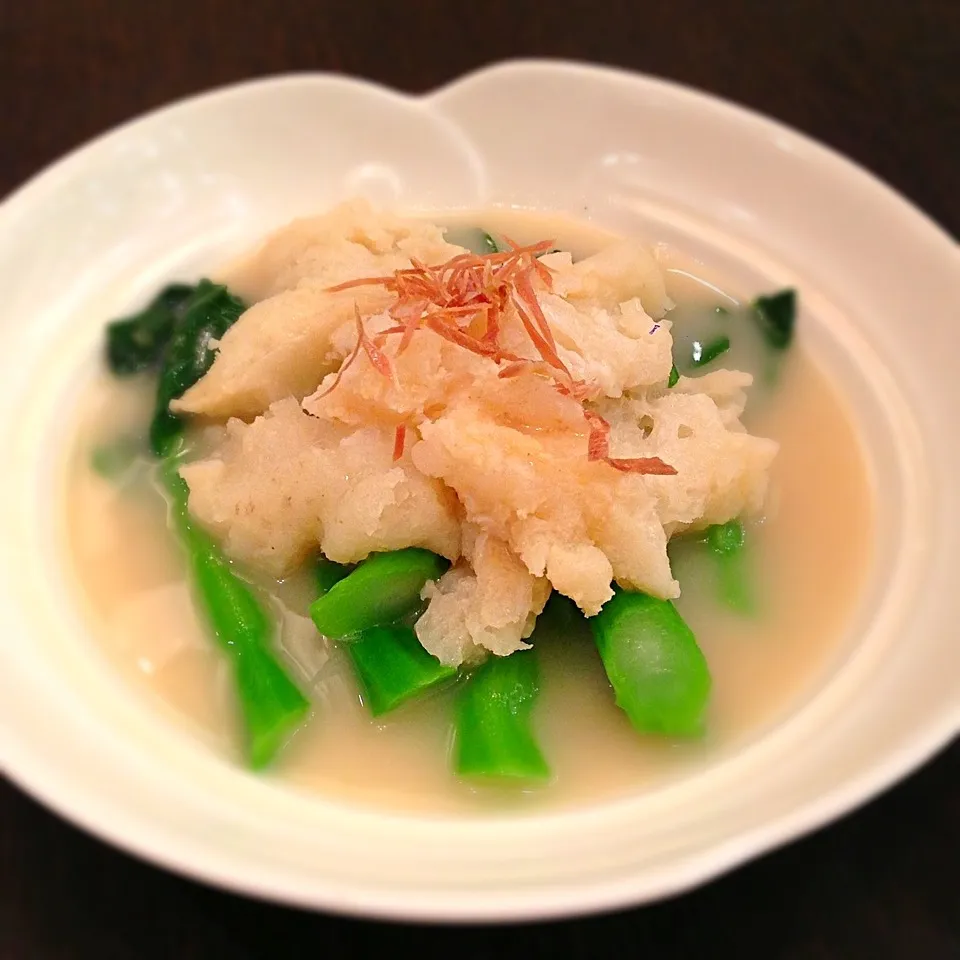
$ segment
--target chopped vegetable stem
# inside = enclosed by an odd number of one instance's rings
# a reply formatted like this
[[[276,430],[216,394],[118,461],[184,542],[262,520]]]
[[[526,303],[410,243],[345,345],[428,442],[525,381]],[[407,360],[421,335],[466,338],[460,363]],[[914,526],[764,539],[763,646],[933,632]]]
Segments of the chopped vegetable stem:
[[[711,684],[709,670],[692,632],[670,601],[657,599],[646,594],[618,590],[597,615],[588,620],[619,707],[623,709],[636,729],[642,732],[677,737],[691,737],[703,734],[704,715]]]
[[[340,564],[329,560],[321,554],[314,563],[314,579],[318,597],[326,594],[337,583],[344,579],[354,568],[349,565]]]
[[[257,770],[269,764],[306,715],[311,706],[271,649],[273,625],[250,585],[238,577],[213,540],[191,520],[188,506],[189,488],[179,473],[184,422],[170,411],[168,404],[201,378],[213,362],[211,339],[221,337],[243,311],[245,306],[222,286],[203,280],[194,289],[179,284],[165,289],[148,310],[169,310],[161,325],[154,317],[143,319],[139,331],[126,320],[113,327],[115,347],[118,329],[144,353],[126,355],[130,364],[162,359],[154,416],[150,429],[150,447],[160,459],[160,478],[170,502],[173,524],[186,555],[196,600],[214,635],[231,658],[237,697],[244,722],[247,758],[251,767]]]
[[[755,612],[756,604],[747,567],[745,548],[746,538],[744,526],[740,520],[735,519],[723,524],[713,525],[707,529],[706,541],[715,559],[718,583],[718,594],[722,602],[731,609],[743,614],[751,614]]]
[[[534,650],[525,650],[503,657],[492,656],[467,679],[458,697],[455,724],[455,769],[459,776],[504,780],[543,780],[549,778],[550,770],[537,741],[532,724],[532,714],[539,691],[539,673]]]
[[[439,578],[448,567],[448,561],[426,550],[412,547],[402,550],[372,555],[311,604],[310,614],[319,632],[333,639],[340,639],[358,634],[373,627],[389,625],[414,612],[421,604],[421,592],[427,581]]]
[[[174,456],[161,461],[160,475],[170,500],[173,523],[187,556],[196,599],[214,635],[231,658],[236,690],[245,728],[248,763],[256,770],[268,765],[308,713],[310,705],[271,650],[272,625],[270,619],[249,585],[234,573],[230,564],[207,534],[194,524],[188,510],[189,489],[179,473],[179,462]]]
[[[384,627],[373,627],[363,631],[356,639],[344,641],[343,645],[352,663],[366,705],[374,716],[379,716],[392,710],[411,699],[456,676],[456,669],[445,665],[425,650],[411,628],[403,624]]]

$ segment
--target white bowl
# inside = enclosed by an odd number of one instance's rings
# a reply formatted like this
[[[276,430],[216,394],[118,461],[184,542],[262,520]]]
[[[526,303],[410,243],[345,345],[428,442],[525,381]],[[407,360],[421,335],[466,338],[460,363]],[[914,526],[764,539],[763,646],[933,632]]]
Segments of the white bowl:
[[[13,780],[77,825],[157,863],[235,890],[311,907],[413,919],[501,919],[545,917],[641,902],[687,888],[847,811],[919,765],[960,730],[960,665],[956,637],[960,600],[952,565],[960,546],[960,499],[951,494],[960,471],[955,313],[960,300],[960,254],[952,241],[906,202],[853,164],[780,125],[709,97],[658,80],[585,66],[532,62],[493,66],[424,97],[409,97],[346,78],[306,74],[253,82],[190,99],[131,123],[74,153],[25,186],[0,208],[0,431],[6,456],[0,499],[4,535],[0,581],[0,759]],[[233,768],[164,720],[108,670],[71,598],[56,521],[59,472],[76,387],[98,356],[102,322],[172,276],[221,261],[273,225],[357,193],[405,206],[476,207],[491,202],[565,210],[619,230],[676,242],[756,284],[795,284],[804,291],[804,345],[842,385],[865,438],[880,511],[877,552],[866,596],[841,663],[790,717],[753,744],[661,789],[571,812],[440,819],[361,810],[300,794]]]

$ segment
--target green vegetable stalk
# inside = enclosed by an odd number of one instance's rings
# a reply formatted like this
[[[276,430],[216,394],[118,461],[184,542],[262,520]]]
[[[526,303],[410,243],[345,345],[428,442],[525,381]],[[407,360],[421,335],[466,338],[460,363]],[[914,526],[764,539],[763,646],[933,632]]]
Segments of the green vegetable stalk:
[[[313,570],[314,576],[314,582],[317,589],[317,596],[324,596],[337,583],[349,575],[353,568],[347,565],[337,563],[329,560],[321,554],[315,561]]]
[[[373,715],[378,716],[456,675],[456,669],[444,665],[424,649],[410,627],[397,621],[409,616],[421,605],[420,594],[426,582],[442,575],[448,565],[446,560],[425,550],[410,547],[403,550],[373,555],[353,569],[320,557],[315,569],[319,597],[311,607],[311,615],[320,632],[331,638],[344,640],[343,646],[351,661],[365,702]]]
[[[214,635],[231,659],[239,704],[244,720],[249,765],[257,770],[267,765],[308,713],[310,705],[275,656],[271,646],[273,624],[251,587],[235,574],[229,562],[209,536],[192,522],[188,508],[189,489],[179,473],[184,422],[169,411],[169,404],[205,375],[213,361],[212,339],[221,337],[244,310],[244,305],[221,286],[204,279],[195,288],[180,284],[167,287],[141,314],[110,324],[107,335],[107,358],[113,372],[124,375],[160,365],[155,412],[150,430],[150,448],[160,460],[160,479],[170,501],[173,525],[186,554],[195,597]]]
[[[528,781],[544,780],[550,777],[550,769],[539,747],[532,725],[532,714],[539,692],[539,674],[535,651],[518,651],[506,657],[492,656],[468,678],[459,694],[456,707],[454,761],[456,772],[462,777]]]
[[[671,603],[641,593],[618,590],[589,623],[605,669],[614,690],[617,704],[625,711],[634,727],[641,732],[678,737],[690,737],[702,734],[711,681],[707,664],[692,632]]]
[[[177,457],[170,456],[161,461],[160,474],[163,485],[170,498],[173,523],[187,556],[195,597],[214,635],[231,658],[237,695],[245,724],[248,762],[252,768],[259,769],[269,764],[309,711],[310,705],[272,652],[273,625],[251,587],[234,573],[230,564],[207,534],[193,523],[188,510],[189,489],[179,473]]]
[[[346,576],[334,584],[310,606],[310,614],[320,633],[332,639],[341,639],[354,636],[373,627],[390,625],[415,611],[421,605],[420,594],[427,581],[439,578],[449,566],[446,560],[426,550],[412,547],[402,550],[372,555]]]
[[[424,649],[413,630],[404,624],[382,627],[370,627],[354,639],[345,641],[343,645],[351,660],[365,702],[373,716],[379,716],[392,710],[409,700],[456,676],[456,669],[443,664]]]
[[[707,544],[716,562],[720,598],[730,608],[740,613],[747,614],[753,613],[755,609],[755,598],[750,586],[750,578],[746,569],[745,542],[745,532],[742,523],[735,519],[725,523],[709,527],[706,532]]]

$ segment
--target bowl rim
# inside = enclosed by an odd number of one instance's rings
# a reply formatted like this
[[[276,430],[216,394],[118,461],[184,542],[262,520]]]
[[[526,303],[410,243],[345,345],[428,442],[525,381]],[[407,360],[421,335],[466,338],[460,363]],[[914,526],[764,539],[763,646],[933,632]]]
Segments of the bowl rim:
[[[73,824],[131,854],[197,880],[256,897],[304,907],[326,908],[357,915],[450,922],[497,921],[568,916],[623,906],[651,898],[637,894],[636,885],[618,880],[582,889],[565,899],[555,892],[535,907],[522,897],[513,908],[502,902],[494,911],[487,905],[438,908],[404,896],[370,896],[359,904],[350,895],[329,897],[320,905],[316,897],[257,883],[255,879],[236,876],[212,863],[185,862],[164,845],[163,837],[132,833],[125,824],[72,803],[68,783],[61,783],[57,771],[33,763],[19,747],[11,730],[0,737],[0,755],[5,774],[24,791]],[[616,68],[559,59],[513,59],[481,67],[423,94],[407,94],[368,80],[312,71],[273,74],[213,88],[157,107],[83,143],[24,182],[0,203],[0,229],[6,229],[25,207],[47,192],[53,191],[99,150],[127,136],[129,132],[189,107],[229,99],[263,87],[334,82],[370,88],[404,103],[432,104],[451,91],[498,72],[549,69],[643,83],[708,106],[716,112],[766,129],[783,131],[800,140],[825,163],[859,179],[867,178],[871,185],[936,236],[938,242],[960,249],[943,228],[896,190],[861,165],[804,134],[748,108],[674,81]],[[945,713],[940,724],[929,724],[898,751],[889,752],[867,772],[785,815],[776,817],[722,845],[663,871],[657,886],[657,897],[674,895],[713,878],[777,846],[840,817],[926,762],[960,733],[960,703],[953,714]]]

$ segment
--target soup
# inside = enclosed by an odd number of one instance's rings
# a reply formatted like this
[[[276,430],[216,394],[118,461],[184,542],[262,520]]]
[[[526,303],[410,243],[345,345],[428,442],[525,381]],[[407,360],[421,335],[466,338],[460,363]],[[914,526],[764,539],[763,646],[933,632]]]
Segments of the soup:
[[[253,578],[271,595],[282,659],[315,705],[310,716],[271,766],[270,775],[332,797],[411,810],[460,811],[584,803],[652,787],[756,736],[801,702],[829,667],[850,620],[871,548],[871,495],[858,439],[840,397],[798,346],[772,356],[738,299],[697,279],[697,268],[674,256],[660,258],[666,293],[673,302],[673,351],[685,373],[697,374],[695,354],[722,332],[731,342],[724,355],[701,365],[704,372],[728,365],[757,374],[742,421],[752,434],[779,442],[762,510],[745,519],[744,573],[751,598],[748,611],[721,602],[716,558],[700,536],[674,536],[669,548],[672,571],[683,590],[675,603],[706,657],[713,682],[703,738],[677,740],[639,734],[616,704],[595,642],[582,620],[563,614],[547,618],[533,638],[540,671],[540,694],[531,720],[552,774],[544,785],[490,786],[455,777],[450,770],[451,730],[462,683],[447,683],[381,717],[370,717],[343,646],[320,636],[308,612],[318,590],[311,570],[297,570],[277,579],[251,569]],[[67,531],[80,592],[108,658],[132,682],[221,754],[241,763],[237,732],[240,721],[229,665],[196,613],[180,547],[172,535],[155,465],[135,442],[126,451],[118,439],[141,436],[153,410],[157,383],[152,375],[118,379],[105,373],[94,384],[84,405],[66,490]],[[604,247],[611,239],[593,228],[557,219],[493,212],[472,218],[491,234],[529,245],[546,237],[579,260]],[[448,238],[467,244],[471,220],[447,218]],[[196,449],[218,442],[200,432]]]

